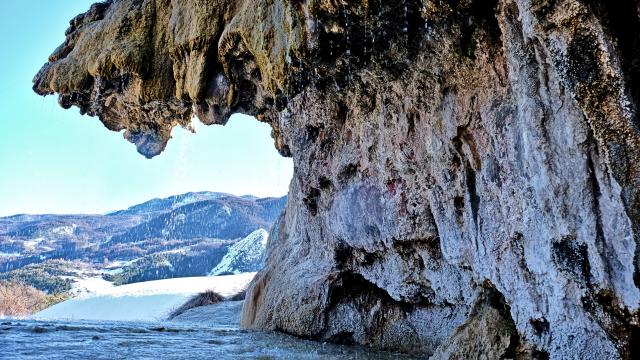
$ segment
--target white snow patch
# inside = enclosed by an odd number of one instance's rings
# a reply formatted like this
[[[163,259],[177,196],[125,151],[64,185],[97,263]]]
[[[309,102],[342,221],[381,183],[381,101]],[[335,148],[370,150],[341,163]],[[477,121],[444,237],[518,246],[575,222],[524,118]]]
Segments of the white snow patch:
[[[21,254],[16,252],[12,253],[2,252],[0,252],[0,257],[17,257],[21,256]]]
[[[73,296],[85,296],[91,294],[95,294],[107,291],[108,289],[113,288],[113,284],[109,281],[105,280],[101,277],[92,277],[88,278],[76,278],[70,293]]]
[[[107,266],[103,269],[107,270],[111,270],[125,267],[134,263],[140,259],[138,258],[128,261],[116,260],[109,262]]]
[[[184,248],[178,248],[170,250],[163,251],[156,254],[182,254],[186,255],[188,253],[188,249],[183,247]]]
[[[74,234],[76,227],[77,229],[77,224],[70,224],[72,225],[61,226],[52,228],[49,230],[50,234],[61,236],[70,236]]]
[[[172,206],[173,209],[196,202],[200,200],[200,198],[193,195],[185,196],[185,197],[179,201],[173,203]]]
[[[137,283],[114,287],[96,288],[94,293],[86,293],[74,298],[58,304],[35,314],[32,318],[45,320],[56,319],[62,319],[108,321],[157,321],[165,319],[172,311],[180,306],[194,295],[211,289],[224,296],[230,296],[244,290],[256,273],[247,273],[239,275],[212,277],[179,278]]]
[[[43,237],[40,237],[36,238],[29,240],[23,242],[23,248],[26,250],[35,250],[35,249],[41,242],[45,240],[45,238]]]
[[[112,269],[104,269],[103,268],[102,273],[111,275],[115,275],[119,274],[123,272],[123,268],[114,268]]]

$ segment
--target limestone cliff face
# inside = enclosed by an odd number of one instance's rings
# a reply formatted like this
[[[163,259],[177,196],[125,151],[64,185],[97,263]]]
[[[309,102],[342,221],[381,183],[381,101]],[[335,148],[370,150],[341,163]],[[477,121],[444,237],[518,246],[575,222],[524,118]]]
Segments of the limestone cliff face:
[[[59,93],[62,107],[78,106],[82,112],[97,116],[110,130],[122,130],[144,156],[160,154],[174,126],[188,126],[193,114],[206,124],[224,124],[233,112],[248,113],[271,125],[276,146],[283,155],[293,157],[295,170],[286,210],[270,237],[267,265],[252,284],[244,309],[243,326],[254,329],[275,329],[304,337],[433,355],[437,358],[464,358],[472,353],[485,358],[629,358],[638,357],[640,292],[640,118],[640,3],[633,0],[610,2],[591,0],[407,0],[403,1],[281,0],[119,0],[98,4],[72,21],[65,41],[36,76],[34,88],[40,95]]]

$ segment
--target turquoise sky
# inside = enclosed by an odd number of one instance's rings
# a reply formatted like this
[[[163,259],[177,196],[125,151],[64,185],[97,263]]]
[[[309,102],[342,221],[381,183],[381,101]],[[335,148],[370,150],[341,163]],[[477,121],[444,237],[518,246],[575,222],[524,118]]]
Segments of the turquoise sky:
[[[269,127],[246,116],[234,116],[226,127],[205,126],[196,121],[197,133],[193,134],[177,128],[165,152],[150,161],[136,153],[134,146],[123,139],[121,133],[110,132],[95,118],[80,116],[76,108],[65,110],[59,107],[55,96],[41,98],[31,91],[32,78],[50,54],[63,40],[69,19],[86,10],[95,1],[79,0],[21,0],[4,2],[0,18],[0,127],[0,216],[21,213],[100,213],[121,208],[153,198],[192,191],[206,190],[263,196],[286,194],[292,174],[292,161],[279,156],[273,145]]]

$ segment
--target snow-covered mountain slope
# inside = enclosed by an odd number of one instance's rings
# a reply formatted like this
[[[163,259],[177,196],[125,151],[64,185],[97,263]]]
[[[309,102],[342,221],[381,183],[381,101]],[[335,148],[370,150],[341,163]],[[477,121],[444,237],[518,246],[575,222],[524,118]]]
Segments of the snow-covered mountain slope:
[[[268,239],[268,232],[263,229],[258,229],[230,247],[227,253],[216,267],[211,271],[210,275],[235,274],[258,271],[262,268],[266,246]]]
[[[165,319],[169,313],[181,305],[194,295],[211,289],[223,296],[231,296],[244,290],[256,273],[247,273],[242,275],[207,277],[199,277],[170,279],[138,283],[114,287],[105,287],[58,304],[34,315],[35,319],[59,319],[121,321],[156,321]]]
[[[34,271],[15,273],[27,266],[51,267],[47,263],[60,260],[82,262],[95,271],[106,270],[109,280],[117,284],[177,277],[203,276],[208,274],[226,253],[229,246],[258,229],[269,229],[280,214],[288,198],[260,198],[248,195],[241,196],[212,192],[198,192],[151,200],[108,215],[17,215],[0,218],[0,278],[18,279],[41,290],[49,291],[58,281],[59,271],[43,280],[41,276],[36,279]],[[130,263],[139,259],[136,265],[120,269],[122,274],[111,273],[118,268],[117,264]]]
[[[130,243],[153,239],[189,239],[202,238],[235,239],[241,238],[260,228],[269,228],[281,213],[287,198],[269,198],[253,200],[244,197],[226,196],[215,199],[207,200],[190,203],[170,210],[127,230],[125,233],[111,237],[111,243]]]
[[[113,212],[107,215],[147,215],[149,216],[156,213],[163,213],[185,205],[202,201],[219,199],[225,197],[234,196],[226,193],[203,191],[205,192],[193,192],[172,196],[165,198],[158,198],[147,201],[143,203],[132,206],[126,209]]]

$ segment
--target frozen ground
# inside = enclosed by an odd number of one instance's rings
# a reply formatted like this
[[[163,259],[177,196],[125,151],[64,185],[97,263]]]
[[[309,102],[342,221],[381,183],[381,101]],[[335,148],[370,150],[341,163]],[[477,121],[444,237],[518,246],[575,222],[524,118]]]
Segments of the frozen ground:
[[[355,347],[341,346],[304,340],[281,334],[269,332],[249,332],[226,326],[215,326],[185,322],[161,322],[157,323],[143,322],[73,321],[3,320],[0,324],[0,359],[23,360],[60,360],[83,359],[101,360],[122,359],[150,360],[215,359],[288,359],[303,360],[328,359],[332,360],[345,359],[400,359],[402,354],[382,353]]]
[[[190,309],[172,319],[172,323],[196,324],[213,327],[222,328],[237,328],[240,321],[240,316],[242,309],[243,301],[226,301],[211,305],[198,307]]]
[[[191,309],[170,321],[162,320],[173,307],[181,304],[190,296],[208,289],[213,289],[226,296],[233,294],[245,287],[255,273],[219,277],[206,277],[164,280],[113,287],[94,286],[96,293],[83,295],[55,306],[36,315],[40,319],[18,320],[6,319],[0,322],[0,359],[9,354],[11,359],[67,360],[72,359],[104,359],[123,358],[155,360],[160,359],[328,359],[397,359],[405,356],[401,354],[372,351],[357,347],[342,346],[299,339],[288,335],[271,332],[252,332],[238,329],[242,301],[226,301],[212,305]]]
[[[170,312],[181,305],[194,295],[207,290],[213,290],[224,296],[231,296],[243,290],[254,276],[255,272],[237,275],[208,277],[179,278],[137,283],[114,287],[98,281],[93,282],[89,281],[86,285],[92,289],[91,293],[82,293],[77,297],[53,306],[34,315],[34,319],[46,320],[57,319],[107,321],[158,321],[167,317]]]

